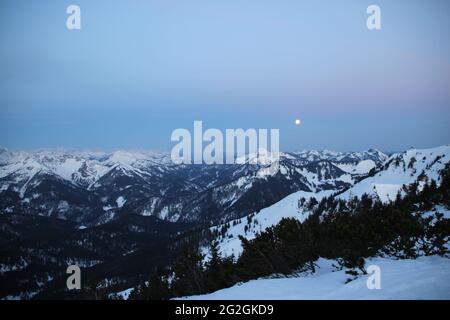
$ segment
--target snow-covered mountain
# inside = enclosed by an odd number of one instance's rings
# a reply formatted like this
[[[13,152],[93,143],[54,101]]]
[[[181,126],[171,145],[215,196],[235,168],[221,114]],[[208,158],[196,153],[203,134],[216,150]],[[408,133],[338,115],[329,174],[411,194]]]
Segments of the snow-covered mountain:
[[[268,206],[297,191],[315,192],[323,190],[341,190],[353,184],[360,176],[368,173],[374,165],[382,163],[387,156],[376,150],[352,153],[324,152],[314,151],[282,154],[276,171],[269,166],[253,164],[248,160],[236,165],[173,165],[168,154],[143,151],[91,152],[61,151],[11,152],[2,148],[0,152],[0,210],[7,213],[20,212],[67,219],[88,225],[104,223],[120,215],[129,213],[147,216],[151,215],[170,221],[194,221],[207,222],[240,217]]]
[[[218,242],[219,251],[222,256],[234,255],[235,259],[243,252],[239,236],[251,240],[267,228],[277,224],[284,218],[296,218],[302,222],[311,212],[309,205],[312,198],[319,203],[322,198],[333,195],[338,198],[348,200],[354,197],[361,197],[364,193],[384,202],[394,201],[398,193],[405,195],[404,187],[417,182],[420,189],[425,183],[429,183],[433,180],[440,184],[440,173],[450,162],[450,146],[442,146],[437,148],[423,149],[412,149],[386,157],[384,162],[370,170],[370,174],[353,184],[343,191],[332,189],[306,192],[300,191],[291,194],[278,202],[259,211],[252,212],[250,215],[209,228]],[[207,260],[209,252],[208,245],[202,248]],[[363,164],[369,160],[365,159],[358,163]],[[313,152],[310,156],[318,154]],[[330,156],[330,151],[325,154]]]
[[[305,150],[297,151],[290,154],[300,160],[307,162],[311,162],[323,160],[327,160],[333,162],[341,164],[357,164],[364,160],[369,160],[373,161],[377,165],[385,161],[388,156],[382,152],[376,149],[368,149],[370,150],[359,152],[339,152],[327,150],[320,151],[316,150]]]
[[[439,185],[439,173],[450,161],[450,146],[423,150],[412,150],[388,156],[376,150],[354,153],[322,152],[314,151],[282,154],[276,166],[255,164],[245,161],[235,165],[173,165],[168,154],[141,151],[91,152],[57,151],[16,152],[0,149],[0,279],[9,285],[0,288],[0,297],[31,297],[37,294],[64,294],[57,290],[64,287],[66,265],[75,263],[95,270],[92,275],[94,281],[110,292],[117,292],[142,281],[142,271],[173,262],[175,249],[193,234],[204,241],[204,253],[208,254],[209,229],[219,242],[220,253],[224,256],[234,255],[238,257],[242,251],[239,235],[251,240],[261,231],[287,217],[305,220],[318,200],[331,196],[346,199],[366,193],[387,202],[402,191],[402,185],[418,181],[420,186],[434,178]]]
[[[338,197],[343,199],[347,199],[353,196],[361,197],[365,193],[376,197],[384,202],[393,201],[399,192],[404,194],[403,186],[419,181],[419,187],[425,183],[435,180],[439,186],[440,182],[440,173],[450,161],[450,146],[441,146],[441,147],[426,149],[411,149],[401,153],[395,154],[388,158],[381,167],[373,171],[369,177],[361,181]]]

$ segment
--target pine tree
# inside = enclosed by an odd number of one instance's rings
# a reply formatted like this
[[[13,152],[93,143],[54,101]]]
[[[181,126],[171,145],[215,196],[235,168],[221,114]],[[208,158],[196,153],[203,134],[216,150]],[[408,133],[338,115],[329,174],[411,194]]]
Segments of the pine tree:
[[[173,289],[176,296],[192,295],[206,292],[206,287],[204,282],[204,278],[202,264],[202,258],[197,249],[190,246],[184,246],[182,249],[178,260],[173,267],[176,277],[176,279],[173,284]]]
[[[211,292],[221,288],[227,287],[233,283],[229,278],[226,267],[227,259],[221,258],[219,252],[218,248],[218,244],[215,240],[211,245],[210,250],[211,254],[211,258],[208,263],[206,267],[207,289]]]
[[[161,269],[158,269],[150,275],[149,280],[149,284],[148,288],[147,297],[145,297],[149,300],[165,300],[169,298],[170,296],[169,285],[166,279],[163,277]]]

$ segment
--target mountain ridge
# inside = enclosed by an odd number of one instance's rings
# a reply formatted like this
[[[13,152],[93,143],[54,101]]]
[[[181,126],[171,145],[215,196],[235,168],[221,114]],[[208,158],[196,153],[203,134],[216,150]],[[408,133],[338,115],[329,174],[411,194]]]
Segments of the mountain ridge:
[[[334,188],[339,189],[348,186],[361,174],[365,174],[364,170],[354,170],[360,161],[373,161],[372,165],[380,164],[387,156],[377,151],[370,150],[351,154],[347,153],[310,151],[318,157],[312,162],[302,154],[298,155],[286,153],[281,154],[279,170],[272,172],[268,166],[252,164],[245,162],[234,165],[173,165],[168,154],[142,151],[131,152],[121,150],[109,153],[97,151],[93,152],[47,151],[33,152],[15,152],[5,151],[0,167],[0,192],[8,191],[10,199],[16,192],[23,203],[36,203],[35,207],[41,207],[43,211],[46,204],[39,201],[41,195],[28,190],[30,180],[35,182],[42,172],[46,177],[54,176],[54,181],[61,179],[75,186],[91,193],[91,197],[97,198],[99,208],[110,208],[108,215],[112,217],[127,209],[137,214],[158,216],[171,221],[182,219],[193,221],[206,221],[210,219],[224,219],[245,214],[254,209],[260,209],[277,201],[292,192],[299,190],[309,191]],[[24,204],[22,210],[49,215],[58,210],[59,204],[47,209],[47,213],[39,212]],[[0,210],[14,211],[10,201],[3,199]],[[96,222],[104,214],[95,208],[95,214],[87,219]],[[114,205],[120,196],[128,200],[122,209]],[[278,185],[278,194],[272,195],[270,184]],[[247,206],[238,200],[245,196],[250,205]],[[65,199],[60,199],[74,206],[80,205]],[[85,224],[90,221],[83,218],[76,221]],[[259,197],[258,201],[253,199]]]

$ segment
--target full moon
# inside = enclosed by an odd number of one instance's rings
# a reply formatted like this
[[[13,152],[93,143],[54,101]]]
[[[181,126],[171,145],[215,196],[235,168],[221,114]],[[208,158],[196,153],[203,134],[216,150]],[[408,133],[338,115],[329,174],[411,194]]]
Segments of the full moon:
[[[295,125],[297,125],[297,126],[301,124],[301,120],[300,119],[296,119],[295,121]]]

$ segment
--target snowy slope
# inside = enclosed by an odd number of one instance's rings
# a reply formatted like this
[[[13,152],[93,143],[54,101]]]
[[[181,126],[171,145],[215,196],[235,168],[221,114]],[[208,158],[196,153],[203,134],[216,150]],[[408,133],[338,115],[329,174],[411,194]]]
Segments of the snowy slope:
[[[293,278],[271,279],[260,279],[241,284],[206,295],[188,297],[185,299],[198,300],[301,300],[317,299],[338,300],[347,299],[351,300],[402,299],[414,300],[439,299],[450,299],[450,259],[436,256],[429,256],[411,260],[393,260],[382,258],[375,258],[366,260],[366,268],[370,265],[375,265],[379,267],[381,272],[381,289],[368,290],[367,283],[369,275],[362,275],[349,283],[345,283],[349,277],[344,270],[334,271],[332,266],[332,261],[321,259],[318,263],[321,268],[315,273]]]
[[[369,177],[361,181],[339,196],[342,199],[348,199],[355,196],[360,197],[365,193],[377,197],[384,202],[395,200],[398,192],[402,190],[403,186],[411,184],[417,181],[424,182],[434,179],[439,185],[440,179],[440,172],[450,161],[450,146],[442,146],[437,148],[425,149],[412,149],[399,154],[395,154],[390,157],[383,166],[373,177]]]
[[[284,218],[296,218],[301,221],[307,218],[309,213],[306,209],[299,204],[299,199],[304,198],[307,202],[310,198],[314,198],[319,201],[323,198],[332,194],[334,190],[328,190],[315,193],[300,191],[292,194],[268,208],[263,209],[258,213],[252,215],[251,221],[246,217],[229,222],[230,226],[224,235],[218,238],[219,244],[219,252],[223,257],[234,255],[237,259],[241,254],[243,249],[239,237],[240,235],[249,240],[254,239],[257,234],[272,226],[276,225]],[[211,228],[211,232],[219,232],[223,228],[223,224]],[[208,248],[202,248],[203,252],[206,256],[205,259],[209,259],[208,252]]]
[[[365,193],[377,197],[382,201],[387,202],[394,199],[404,185],[408,185],[418,180],[422,181],[434,179],[439,183],[440,172],[450,161],[450,145],[435,148],[419,150],[412,149],[399,154],[395,154],[388,158],[378,168],[374,176],[365,178],[355,184],[337,197],[347,200],[355,196],[361,197]],[[319,201],[323,198],[335,193],[337,189],[316,192],[297,192],[290,195],[273,205],[262,210],[257,214],[235,220],[229,222],[229,227],[224,235],[221,234],[224,224],[211,228],[212,232],[220,235],[216,238],[219,244],[219,251],[222,256],[232,256],[239,257],[242,252],[242,247],[238,236],[242,236],[250,240],[255,238],[257,234],[269,227],[278,224],[282,218],[296,218],[302,222],[309,214],[304,206],[299,205],[299,201],[302,197],[307,200],[312,197]],[[337,165],[341,170],[358,174],[375,169],[375,163],[371,158],[354,163],[338,163]],[[337,159],[353,159],[349,154],[345,155],[328,151],[324,153],[312,151],[300,153],[301,156],[314,160],[325,157]],[[321,173],[320,161],[315,163],[315,167],[319,172],[315,173],[307,170],[308,166],[303,167],[300,171],[307,178],[309,183],[313,185],[320,182],[316,179]],[[205,256],[205,260],[209,260],[209,250],[206,246],[201,249]],[[334,181],[342,179],[347,175],[343,175]]]
[[[365,174],[369,173],[372,169],[376,167],[377,164],[372,160],[362,160],[361,162],[355,163],[338,163],[337,166],[342,170],[349,173],[356,174]]]

